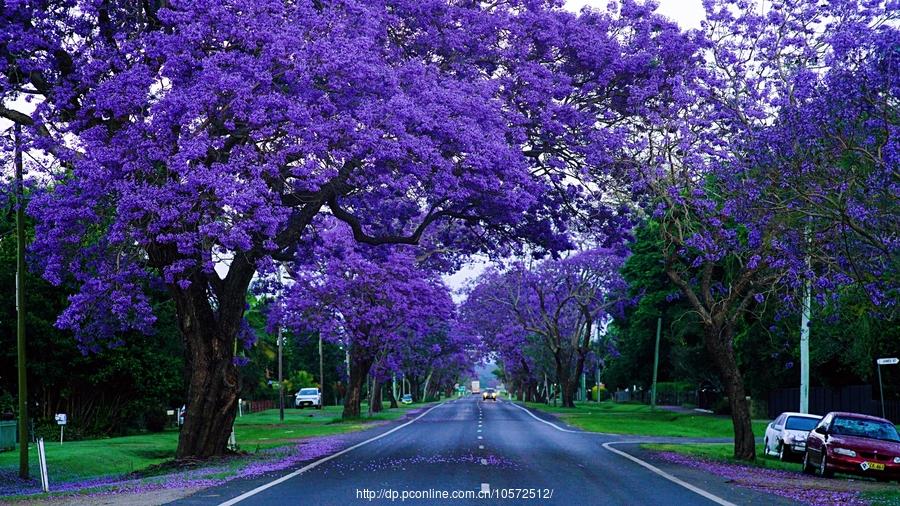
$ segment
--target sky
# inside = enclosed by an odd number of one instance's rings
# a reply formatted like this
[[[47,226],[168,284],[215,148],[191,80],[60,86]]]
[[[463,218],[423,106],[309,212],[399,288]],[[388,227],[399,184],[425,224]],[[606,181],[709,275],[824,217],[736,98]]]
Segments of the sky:
[[[658,11],[679,24],[682,28],[687,29],[699,28],[704,15],[702,0],[658,0],[659,6]],[[484,258],[479,258],[464,266],[458,272],[444,277],[444,281],[454,292],[454,298],[455,302],[460,302],[465,298],[459,292],[468,283],[480,274],[489,264]],[[610,0],[566,0],[565,8],[577,13],[585,6],[604,10]]]
[[[702,5],[702,0],[657,0],[659,4],[658,12],[675,21],[683,28],[700,28],[700,22],[704,16],[704,11]],[[577,12],[584,6],[588,6],[603,10],[610,0],[566,0],[565,7],[570,10]]]

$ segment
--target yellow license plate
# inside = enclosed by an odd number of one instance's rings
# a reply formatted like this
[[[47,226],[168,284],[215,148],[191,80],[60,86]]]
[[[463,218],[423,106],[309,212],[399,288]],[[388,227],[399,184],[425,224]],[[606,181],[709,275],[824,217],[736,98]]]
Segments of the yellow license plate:
[[[882,471],[885,469],[885,465],[882,463],[868,462],[868,469],[873,470]]]

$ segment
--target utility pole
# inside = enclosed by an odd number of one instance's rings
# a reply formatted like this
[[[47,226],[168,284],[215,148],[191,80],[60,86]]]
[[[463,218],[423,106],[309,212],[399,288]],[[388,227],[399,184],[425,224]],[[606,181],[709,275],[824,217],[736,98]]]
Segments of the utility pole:
[[[25,258],[24,199],[23,164],[20,138],[21,134],[21,126],[16,122],[14,129],[14,138],[15,151],[14,156],[16,191],[16,227],[17,249],[16,293],[17,329],[18,402],[19,412],[18,423],[20,458],[19,476],[24,479],[29,478],[28,453],[28,423],[25,324],[24,288]]]
[[[651,394],[651,410],[655,409],[656,405],[657,387],[657,377],[659,356],[659,352],[661,329],[661,317],[658,317],[657,324],[654,359],[653,376]]]
[[[804,292],[803,296],[800,335],[800,401],[799,412],[804,413],[809,413],[809,397],[810,383],[809,379],[810,369],[810,352],[809,347],[810,331],[811,301],[811,282],[807,280],[804,286]],[[807,263],[809,263],[809,257],[807,257]]]
[[[284,423],[284,397],[283,374],[283,347],[282,326],[280,322],[279,322],[277,330],[277,343],[278,365],[278,379],[279,401],[279,416],[280,422]],[[279,292],[281,287],[282,277],[281,266],[279,263],[277,275],[279,287]]]
[[[320,395],[324,402],[324,382],[323,349],[323,344],[321,332],[320,330],[318,333],[318,341],[319,363],[320,389]]]

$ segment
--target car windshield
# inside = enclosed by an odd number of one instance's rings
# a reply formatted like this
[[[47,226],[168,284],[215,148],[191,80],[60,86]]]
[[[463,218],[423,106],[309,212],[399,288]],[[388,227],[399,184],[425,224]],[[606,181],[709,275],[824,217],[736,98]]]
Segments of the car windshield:
[[[313,388],[309,389],[304,389],[300,390],[299,394],[302,395],[314,395],[318,394],[318,390]]]
[[[411,394],[410,394],[403,395],[402,399],[411,399]]]
[[[489,389],[485,392],[489,393],[493,393],[494,391],[493,389]]]
[[[900,436],[893,425],[880,421],[860,418],[836,417],[833,422],[829,432],[835,435],[843,435],[870,438],[889,441],[900,442]]]
[[[816,418],[800,417],[788,417],[785,428],[788,430],[809,431],[813,429],[818,423],[820,419]]]

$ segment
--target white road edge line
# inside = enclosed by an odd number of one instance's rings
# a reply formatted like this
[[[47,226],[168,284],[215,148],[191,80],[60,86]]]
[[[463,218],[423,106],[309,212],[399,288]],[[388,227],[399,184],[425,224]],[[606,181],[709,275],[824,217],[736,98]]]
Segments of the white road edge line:
[[[426,411],[415,418],[390,430],[333,454],[313,462],[299,469],[277,479],[267,483],[229,500],[222,503],[218,506],[231,506],[268,489],[275,486],[342,455],[367,444],[382,438],[407,426],[415,422],[429,413],[433,410],[445,404],[441,403],[430,408]]]
[[[680,479],[652,465],[625,452],[611,447],[615,444],[640,443],[633,441],[620,441],[618,442],[611,442],[603,443],[602,446],[611,452],[628,459],[640,465],[662,477],[695,493],[709,500],[722,506],[736,506],[735,504]]]
[[[533,414],[531,411],[513,402],[509,403],[515,407],[523,411],[536,420],[540,422],[550,426],[557,430],[564,432],[571,433],[598,434],[599,435],[609,435],[602,433],[595,433],[578,431],[566,429],[560,427],[548,421],[542,419]]]
[[[639,443],[634,441],[619,441],[615,442],[608,442],[601,445],[611,452],[624,457],[677,484],[712,501],[722,506],[736,506],[735,504],[688,483],[662,470],[631,455],[611,447],[612,444]],[[510,404],[524,411],[533,418],[540,422],[550,426],[559,431],[569,433],[590,434],[614,436],[616,435],[596,432],[587,432],[565,429],[538,417],[529,410],[515,403]]]

